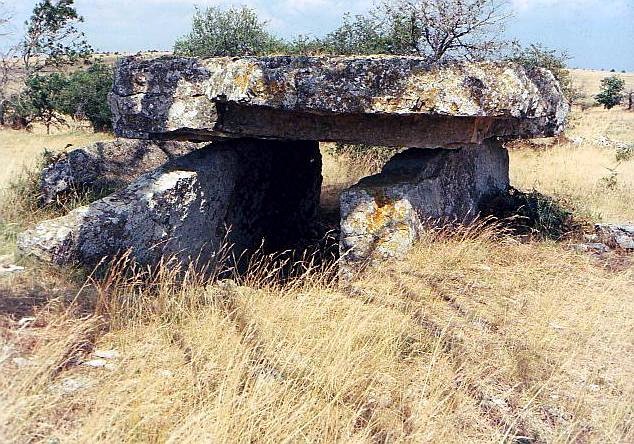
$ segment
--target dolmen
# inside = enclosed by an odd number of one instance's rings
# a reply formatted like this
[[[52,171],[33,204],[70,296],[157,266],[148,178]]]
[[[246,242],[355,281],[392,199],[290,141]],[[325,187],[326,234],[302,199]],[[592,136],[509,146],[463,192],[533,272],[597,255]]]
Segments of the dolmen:
[[[212,262],[222,244],[230,245],[236,257],[259,248],[263,243],[272,249],[290,248],[305,236],[317,217],[322,177],[319,142],[331,141],[402,148],[377,175],[365,178],[342,193],[340,247],[342,272],[349,273],[371,262],[404,255],[413,246],[430,221],[472,221],[488,199],[509,189],[509,159],[503,142],[513,139],[556,135],[562,131],[569,108],[551,71],[538,68],[528,70],[509,62],[486,62],[431,65],[419,58],[384,56],[360,57],[300,57],[276,56],[208,59],[167,57],[150,60],[133,57],[120,60],[110,98],[115,134],[121,138],[144,140],[158,146],[169,142],[172,154],[165,163],[128,181],[111,194],[55,220],[46,221],[19,236],[18,245],[23,252],[57,264],[91,265],[129,249],[138,262],[151,265],[167,255],[183,261]]]

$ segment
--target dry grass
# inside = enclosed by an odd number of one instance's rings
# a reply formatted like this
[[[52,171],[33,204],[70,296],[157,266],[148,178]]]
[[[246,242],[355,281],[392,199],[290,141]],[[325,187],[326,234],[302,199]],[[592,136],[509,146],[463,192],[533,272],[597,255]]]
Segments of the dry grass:
[[[567,136],[581,140],[580,144],[566,143],[542,150],[521,149],[511,150],[511,178],[514,186],[524,189],[535,189],[544,194],[559,198],[572,204],[577,212],[592,219],[615,222],[634,222],[634,155],[630,160],[617,161],[615,147],[602,147],[596,143],[599,138],[604,137],[634,145],[634,112],[627,112],[619,109],[607,110],[596,108],[582,112],[576,111],[572,116],[573,128],[567,132]]]
[[[38,160],[42,152],[46,149],[52,151],[60,151],[68,148],[84,146],[90,143],[102,140],[108,140],[113,137],[108,134],[77,130],[71,131],[59,131],[51,135],[47,135],[38,128],[31,132],[19,131],[0,128],[0,163],[3,167],[0,171],[0,188],[4,187],[9,181],[25,167],[32,168]]]
[[[109,299],[110,332],[96,335],[107,323],[96,316],[82,317],[69,311],[43,312],[32,327],[12,331],[5,342],[19,350],[25,341],[34,367],[24,369],[5,362],[0,419],[7,441],[116,442],[297,442],[480,442],[529,440],[533,442],[629,442],[632,438],[633,363],[631,358],[633,271],[610,271],[586,256],[575,254],[556,244],[520,244],[510,239],[502,240],[487,230],[455,237],[441,234],[422,241],[406,261],[388,264],[379,271],[360,278],[351,290],[343,290],[313,274],[291,285],[194,285],[176,289],[164,278],[159,292],[141,289],[133,280],[102,292],[101,298]],[[91,369],[76,364],[89,357],[93,346],[120,351],[113,370]],[[70,394],[62,394],[58,387],[70,378],[90,385]],[[129,317],[130,306],[115,303],[136,295],[133,311],[144,316]]]
[[[147,286],[136,276],[113,272],[114,279],[91,280],[80,292],[81,276],[26,262],[29,272],[0,280],[0,442],[352,442],[634,442],[633,413],[634,270],[628,257],[611,256],[601,259],[572,251],[566,243],[544,242],[519,243],[496,228],[473,227],[456,233],[430,233],[405,260],[391,263],[358,278],[350,288],[339,287],[325,271],[313,270],[284,285],[253,272],[249,280],[209,284],[193,278],[180,287],[170,266]],[[511,164],[514,185],[568,199],[588,214],[600,215],[607,220],[633,219],[634,159],[621,164],[616,187],[602,185],[606,167],[615,165],[614,150],[594,145],[595,134],[633,142],[630,115],[594,109],[579,117],[573,134],[588,139],[579,145],[563,145],[546,150],[512,151]],[[353,164],[324,155],[326,204],[334,205],[334,194],[371,170],[370,164]],[[118,350],[113,369],[87,367],[81,363],[94,357],[94,348]],[[74,381],[84,387],[68,393],[61,389]],[[36,318],[20,326],[17,321],[26,315]]]

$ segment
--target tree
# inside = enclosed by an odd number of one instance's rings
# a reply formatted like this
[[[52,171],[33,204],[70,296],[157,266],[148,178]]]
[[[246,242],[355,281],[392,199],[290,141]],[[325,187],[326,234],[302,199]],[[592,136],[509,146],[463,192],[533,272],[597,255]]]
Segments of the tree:
[[[67,80],[65,76],[59,73],[44,74],[34,74],[28,78],[25,84],[25,89],[17,97],[14,101],[13,107],[17,115],[27,123],[27,125],[37,120],[42,122],[46,126],[48,135],[53,124],[65,122],[63,118],[58,111],[61,105],[63,92],[67,86]]]
[[[204,57],[219,56],[247,56],[268,54],[282,48],[282,42],[266,30],[267,23],[259,19],[255,11],[244,6],[238,9],[232,8],[224,10],[218,7],[210,7],[204,10],[196,8],[190,33],[176,42],[174,52],[179,55]]]
[[[83,22],[83,17],[79,16],[74,7],[74,0],[41,0],[35,6],[31,17],[25,24],[27,28],[26,34],[19,47],[22,60],[27,77],[41,71],[44,67],[51,66],[58,67],[75,63],[81,59],[85,59],[92,53],[92,49],[85,39],[85,35],[76,28],[77,24]]]
[[[605,78],[601,80],[601,90],[599,94],[595,96],[596,101],[607,109],[610,109],[621,103],[625,86],[625,81],[614,74],[613,76]]]
[[[540,44],[532,44],[524,48],[515,43],[511,55],[506,58],[523,66],[529,70],[539,67],[549,69],[558,81],[565,96],[570,103],[579,98],[577,90],[573,87],[571,74],[567,67],[567,62],[570,58],[566,52],[559,52],[555,50],[549,49]]]
[[[433,63],[454,59],[476,60],[491,55],[500,47],[500,36],[510,15],[505,0],[382,0],[374,14],[381,22],[391,44],[390,52],[396,54],[406,54],[424,57]]]
[[[64,87],[60,93],[56,110],[64,114],[70,115],[76,118],[85,118],[89,120],[96,131],[102,131],[111,128],[111,111],[107,101],[107,96],[112,88],[113,78],[112,68],[99,62],[92,65],[86,70],[73,72],[67,76]]]
[[[14,75],[12,69],[14,64],[10,48],[0,48],[0,51],[7,51],[0,54],[0,125],[4,125],[6,109],[10,93],[8,86]],[[4,2],[0,1],[0,37],[6,37],[11,34],[9,26],[10,24],[11,16],[8,11]]]
[[[330,33],[321,41],[322,51],[328,53],[342,55],[365,54],[383,54],[391,52],[391,46],[390,41],[381,28],[381,24],[374,18],[361,15],[357,15],[352,18],[350,14],[346,13],[343,17],[341,25],[334,31]]]

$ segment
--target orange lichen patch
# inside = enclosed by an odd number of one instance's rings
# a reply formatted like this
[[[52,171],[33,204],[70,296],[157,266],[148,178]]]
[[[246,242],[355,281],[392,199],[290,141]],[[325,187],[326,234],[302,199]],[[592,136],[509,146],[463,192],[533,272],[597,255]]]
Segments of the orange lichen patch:
[[[367,228],[370,233],[378,233],[385,229],[385,227],[390,226],[401,225],[406,215],[405,207],[393,201],[381,191],[379,191],[373,196],[376,204],[376,209],[368,215],[367,222]]]

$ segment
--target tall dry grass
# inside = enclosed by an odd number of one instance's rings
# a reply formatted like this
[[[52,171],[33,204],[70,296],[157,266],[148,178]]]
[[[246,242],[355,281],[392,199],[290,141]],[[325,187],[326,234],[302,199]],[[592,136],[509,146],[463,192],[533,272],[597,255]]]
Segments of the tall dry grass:
[[[555,243],[522,244],[488,229],[474,229],[462,232],[430,234],[406,260],[392,263],[361,277],[350,289],[343,289],[314,270],[287,284],[250,281],[248,286],[228,281],[208,285],[193,281],[183,287],[176,284],[169,269],[162,270],[161,288],[139,286],[135,276],[122,277],[114,288],[97,281],[95,291],[110,308],[103,317],[57,314],[54,322],[17,331],[8,342],[18,344],[26,337],[35,338],[28,355],[35,364],[31,370],[2,365],[8,377],[2,388],[0,422],[6,441],[57,440],[61,442],[281,442],[495,442],[629,442],[632,438],[632,299],[634,280],[631,269],[617,271],[599,266],[592,258],[572,252]],[[113,370],[88,368],[75,364],[90,358],[92,346],[120,351]],[[62,395],[59,388],[68,378],[89,382],[83,389]],[[122,295],[134,295],[135,316],[129,316],[129,300]]]

